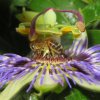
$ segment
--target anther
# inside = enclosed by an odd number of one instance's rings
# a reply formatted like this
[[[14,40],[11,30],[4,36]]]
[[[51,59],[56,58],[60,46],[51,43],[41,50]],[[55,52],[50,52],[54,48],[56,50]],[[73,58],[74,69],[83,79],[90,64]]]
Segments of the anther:
[[[85,30],[85,26],[83,22],[79,21],[75,23],[77,24],[76,25],[78,29],[82,32],[86,31]]]

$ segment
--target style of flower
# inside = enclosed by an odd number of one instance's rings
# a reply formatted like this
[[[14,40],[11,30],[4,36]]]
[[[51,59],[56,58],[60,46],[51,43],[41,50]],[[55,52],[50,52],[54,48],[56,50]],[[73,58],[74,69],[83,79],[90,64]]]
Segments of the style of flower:
[[[39,41],[37,38],[35,42],[33,40],[31,46],[34,53],[31,58],[27,57],[23,57],[19,55],[11,53],[7,53],[2,55],[0,55],[0,88],[7,84],[10,84],[10,81],[18,80],[29,73],[35,73],[27,91],[28,93],[34,85],[37,80],[41,86],[44,84],[44,78],[46,81],[45,77],[48,76],[54,83],[58,83],[59,84],[63,87],[67,83],[70,88],[72,88],[72,86],[70,82],[71,79],[74,84],[76,84],[77,83],[75,78],[77,78],[81,83],[83,80],[85,81],[89,84],[100,84],[100,45],[98,45],[91,47],[87,49],[88,42],[85,30],[81,31],[79,27],[79,31],[81,32],[78,37],[74,39],[73,43],[68,50],[63,50],[63,46],[58,42],[55,40],[50,39],[42,40],[42,43],[36,41]],[[42,12],[35,17],[32,22],[30,38],[35,36],[33,35],[36,34],[35,27],[36,20],[43,12]],[[67,27],[62,27],[61,30],[65,31],[67,30],[68,32],[68,27],[66,26]],[[79,17],[79,22],[82,22],[82,17],[81,19],[79,13],[77,13]],[[64,12],[69,12],[65,10]],[[74,12],[70,11],[68,11],[72,13]],[[78,29],[76,25],[75,27]],[[48,11],[47,9],[45,12]],[[75,35],[74,32],[73,35]],[[72,31],[74,30],[69,30]]]

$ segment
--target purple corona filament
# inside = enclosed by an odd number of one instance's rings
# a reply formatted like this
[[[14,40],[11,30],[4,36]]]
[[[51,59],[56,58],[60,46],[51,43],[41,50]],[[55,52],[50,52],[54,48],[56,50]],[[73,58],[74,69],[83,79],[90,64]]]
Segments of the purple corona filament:
[[[34,76],[29,88],[28,87],[27,93],[31,89],[36,80],[38,75],[42,72],[41,79],[40,77],[40,82],[41,86],[43,84],[43,80],[45,76],[47,71],[48,71],[51,78],[53,80],[57,83],[61,84],[62,86],[64,85],[62,79],[59,75],[59,74],[63,75],[63,76],[65,79],[70,88],[72,87],[66,74],[68,74],[74,83],[75,84],[76,84],[74,79],[73,76],[75,76],[82,82],[81,78],[82,79],[86,80],[89,84],[94,83],[94,84],[98,84],[98,81],[100,81],[100,78],[97,77],[100,77],[100,68],[95,66],[99,66],[100,59],[100,45],[98,45],[93,47],[92,47],[81,52],[77,55],[74,55],[71,61],[69,60],[63,63],[59,63],[55,65],[52,64],[50,65],[51,69],[47,69],[45,68],[49,66],[47,65],[46,64],[42,70],[41,65],[42,64],[43,67],[43,63],[41,63],[37,62],[26,57],[22,57],[18,55],[12,54],[7,53],[9,54],[0,55],[0,78],[1,88],[8,82],[12,80],[14,80],[18,79],[22,77],[28,73],[34,73],[38,68],[38,71],[35,76]],[[71,52],[69,55],[68,53],[67,59],[70,58]],[[54,75],[58,76],[57,77],[57,79],[55,79]],[[30,66],[35,64],[37,66],[31,67],[33,66]],[[73,70],[74,67],[77,70]],[[92,60],[90,59],[91,57],[92,59]],[[81,56],[81,60],[80,58]]]

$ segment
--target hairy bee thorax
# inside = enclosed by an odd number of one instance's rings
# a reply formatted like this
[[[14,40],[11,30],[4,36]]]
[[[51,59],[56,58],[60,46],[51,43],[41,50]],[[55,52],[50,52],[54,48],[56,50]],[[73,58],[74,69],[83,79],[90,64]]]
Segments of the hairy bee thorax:
[[[61,46],[60,42],[55,41],[51,39],[47,39],[43,41],[36,40],[38,41],[31,42],[30,46],[34,54],[33,53],[32,59],[34,59],[39,62],[44,62],[42,63],[46,62],[44,63],[51,63],[49,62],[55,63],[60,62],[58,63],[63,62],[66,60],[64,56],[64,51],[62,45]]]

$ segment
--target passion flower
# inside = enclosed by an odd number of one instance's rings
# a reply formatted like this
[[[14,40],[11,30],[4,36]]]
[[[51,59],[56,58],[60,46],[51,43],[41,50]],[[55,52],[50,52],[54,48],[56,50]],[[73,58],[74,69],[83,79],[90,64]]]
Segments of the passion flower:
[[[19,55],[11,53],[3,54],[5,55],[0,55],[0,85],[1,89],[4,85],[8,85],[8,86],[7,90],[6,87],[3,93],[0,94],[0,98],[4,99],[3,98],[4,94],[5,91],[6,93],[8,88],[9,90],[9,85],[13,82],[19,82],[17,86],[22,87],[25,85],[30,83],[29,88],[25,91],[29,92],[32,88],[33,87],[37,90],[43,93],[45,93],[51,91],[58,93],[60,93],[67,85],[67,83],[70,88],[72,88],[72,86],[70,82],[71,79],[74,84],[78,84],[82,86],[90,89],[95,90],[95,88],[91,88],[94,84],[97,89],[98,87],[97,91],[100,91],[100,45],[97,45],[87,49],[88,42],[85,27],[83,23],[83,19],[81,15],[78,12],[70,10],[62,10],[50,9],[46,9],[46,10],[40,13],[33,18],[30,30],[29,38],[31,43],[30,44],[31,50],[32,48],[32,53],[30,57],[23,57]],[[56,17],[51,25],[48,20],[43,24],[41,25],[45,25],[43,27],[35,24],[37,20],[42,14],[46,13],[46,17],[49,12],[48,11],[52,12],[55,16],[54,11],[61,12],[67,12],[74,13],[78,19],[78,21],[76,25],[69,26],[65,25],[60,25],[60,28],[58,23],[56,23]],[[61,43],[60,38],[63,34],[66,34],[71,31],[72,32],[74,39],[73,44],[67,49],[65,51]],[[25,81],[25,83],[21,83],[20,79],[27,77]],[[17,90],[17,92],[21,89],[17,89],[16,91],[12,93],[13,96]]]

